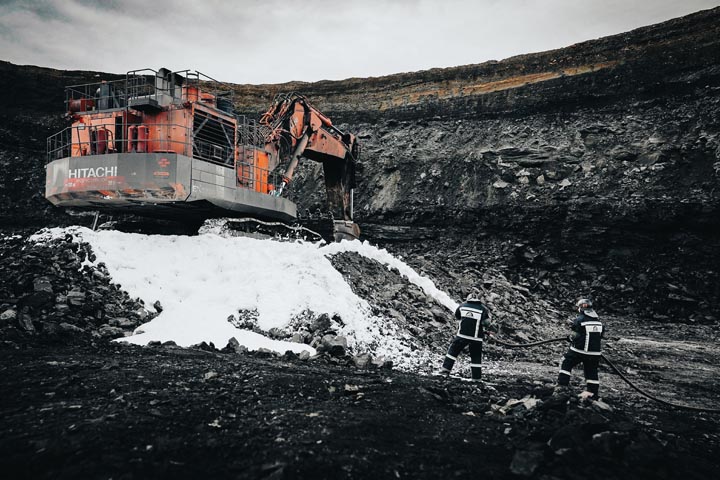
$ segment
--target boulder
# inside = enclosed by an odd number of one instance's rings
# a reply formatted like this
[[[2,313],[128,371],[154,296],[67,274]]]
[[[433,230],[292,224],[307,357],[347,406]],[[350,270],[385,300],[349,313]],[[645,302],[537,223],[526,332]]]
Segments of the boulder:
[[[35,333],[36,331],[35,327],[31,318],[29,314],[21,314],[17,319],[19,327],[23,330],[29,333]]]
[[[117,317],[109,320],[108,323],[111,326],[117,327],[125,329],[131,329],[137,326],[137,322],[128,318],[124,317]]]
[[[5,310],[1,313],[0,314],[0,322],[4,323],[14,321],[17,317],[17,312],[18,311],[13,308],[8,308],[10,309]]]
[[[108,339],[119,338],[125,336],[125,331],[121,328],[109,325],[102,325],[97,331],[97,333],[100,337]]]
[[[76,287],[71,290],[67,295],[67,301],[70,305],[75,306],[84,306],[86,299],[86,293],[78,288]]]
[[[370,366],[372,360],[372,356],[368,353],[362,353],[364,354],[355,355],[353,358],[353,362],[357,368],[364,369]]]
[[[318,317],[310,324],[309,328],[310,332],[322,333],[330,328],[331,324],[330,318],[327,314],[323,314]]]
[[[64,322],[59,324],[59,327],[62,332],[77,334],[83,333],[86,331],[85,330],[69,323]]]
[[[347,339],[343,336],[326,335],[322,338],[321,345],[321,350],[335,357],[340,357],[345,356],[348,347],[347,343]]]
[[[48,277],[37,277],[33,282],[33,288],[35,292],[43,292],[52,294],[53,290],[52,285]]]

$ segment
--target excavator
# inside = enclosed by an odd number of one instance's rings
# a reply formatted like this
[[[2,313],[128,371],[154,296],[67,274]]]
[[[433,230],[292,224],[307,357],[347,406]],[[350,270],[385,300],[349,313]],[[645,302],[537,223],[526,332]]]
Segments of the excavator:
[[[232,229],[265,233],[309,231],[328,240],[356,239],[361,230],[353,219],[353,190],[355,186],[355,167],[361,149],[354,135],[342,132],[303,96],[297,93],[279,94],[258,122],[236,114],[232,100],[232,89],[197,71],[172,71],[162,68],[131,71],[122,79],[66,87],[66,117],[71,125],[48,138],[45,197],[55,206],[115,214],[125,213],[160,219],[195,222],[210,218],[227,218]],[[302,157],[322,163],[327,197],[327,210],[316,216],[298,219],[297,205],[285,196]]]

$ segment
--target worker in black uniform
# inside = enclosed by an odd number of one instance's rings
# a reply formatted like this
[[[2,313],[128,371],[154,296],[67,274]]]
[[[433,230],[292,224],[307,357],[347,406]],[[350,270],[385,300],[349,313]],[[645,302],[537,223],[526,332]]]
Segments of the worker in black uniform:
[[[471,378],[478,382],[481,378],[482,346],[484,331],[490,324],[490,310],[482,303],[481,296],[477,290],[467,296],[467,300],[456,309],[455,316],[459,322],[458,331],[449,347],[441,368],[438,374],[446,376],[450,374],[459,354],[468,346],[471,359]]]
[[[567,338],[572,343],[562,361],[558,378],[558,384],[563,387],[569,386],[572,368],[581,363],[583,364],[586,383],[586,390],[597,399],[599,395],[599,382],[598,369],[601,353],[601,342],[604,332],[604,327],[597,314],[592,307],[592,300],[585,298],[580,298],[576,304],[579,315],[572,323],[571,328],[575,333]]]

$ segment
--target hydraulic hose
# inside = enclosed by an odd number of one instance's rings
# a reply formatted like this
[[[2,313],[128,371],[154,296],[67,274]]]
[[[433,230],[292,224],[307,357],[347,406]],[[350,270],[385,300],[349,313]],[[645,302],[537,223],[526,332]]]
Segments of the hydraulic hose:
[[[633,383],[622,373],[620,369],[611,362],[605,355],[601,355],[602,360],[604,360],[612,370],[620,376],[622,380],[639,393],[644,396],[652,400],[665,405],[676,408],[681,409],[698,412],[715,413],[720,413],[720,409],[697,407],[683,404],[679,404],[667,401],[654,396],[644,391]],[[568,337],[560,337],[534,342],[523,344],[513,344],[502,341],[494,336],[487,334],[493,341],[503,346],[513,348],[525,348],[562,341],[568,341]]]

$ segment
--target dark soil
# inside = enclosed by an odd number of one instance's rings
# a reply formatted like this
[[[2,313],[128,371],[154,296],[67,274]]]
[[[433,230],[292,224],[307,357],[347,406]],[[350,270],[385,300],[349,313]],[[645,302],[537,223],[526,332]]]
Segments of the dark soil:
[[[488,385],[478,385],[455,378],[442,379],[386,370],[357,370],[319,360],[301,361],[293,357],[267,358],[170,347],[131,347],[99,342],[79,347],[32,348],[2,352],[0,410],[3,414],[0,467],[6,478],[196,478],[204,474],[219,478],[426,478],[484,476],[515,479],[518,475],[540,478],[712,478],[718,465],[718,416],[667,410],[637,397],[613,378],[605,398],[612,411],[580,402],[575,395],[552,395],[551,370],[537,364],[529,376],[526,364],[505,366],[514,373],[487,374]],[[694,396],[709,398],[718,391],[717,385],[683,384]],[[522,404],[506,407],[509,399],[538,398],[538,405],[528,410]],[[686,369],[664,364],[676,374]]]
[[[413,332],[417,348],[428,348],[437,355],[414,372],[399,372],[380,362],[361,368],[353,352],[327,350],[313,359],[200,345],[186,350],[170,344],[140,347],[109,342],[150,317],[142,305],[113,284],[102,266],[78,268],[82,260],[95,258],[89,246],[67,237],[36,245],[21,235],[3,238],[0,270],[6,280],[0,290],[0,406],[2,425],[0,470],[11,478],[195,478],[206,473],[221,478],[431,478],[485,474],[495,478],[678,478],[707,478],[718,467],[718,415],[669,409],[639,396],[607,368],[601,369],[602,402],[581,401],[582,381],[578,372],[569,392],[554,392],[557,363],[566,345],[555,344],[529,349],[508,349],[489,342],[485,346],[485,384],[467,382],[467,358],[461,357],[455,376],[448,379],[426,375],[437,367],[455,327],[450,315],[397,273],[369,259],[345,252],[332,260],[356,292],[403,331]],[[609,331],[605,351],[642,388],[669,401],[716,409],[720,355],[717,326],[645,321],[630,317],[604,316]],[[502,339],[518,343],[555,336],[563,331],[553,316],[563,315],[527,289],[503,279],[501,272],[487,267],[482,278],[492,293],[491,303]],[[456,268],[453,258],[442,264],[415,255],[419,269]],[[470,270],[470,283],[484,283]]]

